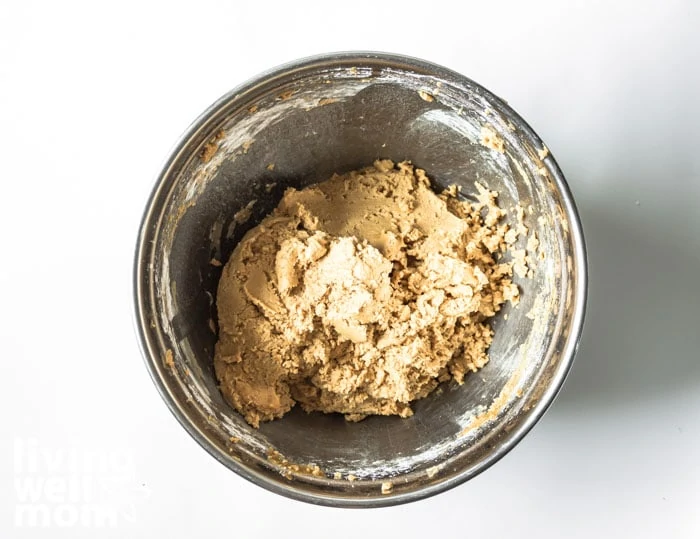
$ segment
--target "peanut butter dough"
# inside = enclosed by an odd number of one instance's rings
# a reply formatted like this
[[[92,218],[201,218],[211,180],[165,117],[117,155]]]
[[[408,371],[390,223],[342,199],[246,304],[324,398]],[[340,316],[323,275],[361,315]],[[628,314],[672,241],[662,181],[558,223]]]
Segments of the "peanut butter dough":
[[[251,425],[281,417],[297,403],[306,411],[341,412],[349,420],[359,420],[369,414],[410,416],[410,403],[429,394],[441,382],[452,378],[461,383],[467,372],[477,370],[488,361],[487,351],[493,336],[487,321],[506,300],[517,301],[518,289],[511,281],[512,263],[496,261],[508,246],[504,239],[509,227],[500,221],[505,212],[496,205],[496,194],[477,184],[476,202],[458,201],[456,187],[436,196],[424,171],[409,164],[382,160],[370,167],[339,176],[302,190],[288,189],[276,210],[244,236],[224,268],[218,291],[219,336],[215,356],[215,370],[224,396]]]

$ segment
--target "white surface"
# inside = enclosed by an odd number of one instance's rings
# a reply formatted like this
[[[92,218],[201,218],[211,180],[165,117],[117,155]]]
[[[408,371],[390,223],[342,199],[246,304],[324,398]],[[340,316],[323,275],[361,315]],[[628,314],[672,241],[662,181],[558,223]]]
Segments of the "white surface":
[[[0,537],[309,537],[531,537],[697,537],[700,533],[700,314],[700,66],[700,3],[689,0],[649,2],[481,2],[447,10],[444,3],[333,2],[303,7],[297,2],[214,3],[118,2],[3,2],[0,8],[0,151],[2,158],[0,301],[0,326],[3,427],[0,433]],[[319,508],[278,497],[246,482],[216,462],[187,435],[163,404],[143,365],[132,324],[131,268],[138,221],[159,166],[180,134],[197,115],[223,93],[261,70],[312,53],[350,49],[386,50],[425,58],[462,72],[508,100],[546,141],[568,178],[583,218],[590,254],[590,305],[580,353],[562,394],[540,424],[502,461],[469,483],[431,499],[395,508],[363,511]],[[116,527],[95,528],[95,519],[74,523],[75,511],[95,501],[118,509]],[[17,507],[23,503],[52,506],[48,529],[14,525]]]

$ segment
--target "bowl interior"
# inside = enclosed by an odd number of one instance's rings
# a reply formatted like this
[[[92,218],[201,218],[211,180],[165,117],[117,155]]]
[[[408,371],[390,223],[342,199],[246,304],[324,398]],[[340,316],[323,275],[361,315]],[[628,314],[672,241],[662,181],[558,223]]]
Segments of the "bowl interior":
[[[466,479],[498,458],[528,430],[554,396],[569,366],[581,302],[575,291],[581,286],[574,229],[578,226],[558,168],[532,130],[500,100],[465,78],[428,64],[363,55],[308,62],[274,72],[220,100],[194,125],[166,166],[144,221],[140,272],[141,322],[152,373],[174,412],[193,435],[222,462],[265,487],[309,501],[342,505],[393,503],[429,494]],[[412,418],[372,417],[358,423],[348,423],[339,415],[307,414],[297,408],[280,420],[252,429],[220,396],[213,370],[213,352],[216,339],[216,290],[222,267],[241,236],[277,205],[286,187],[302,187],[372,163],[376,159],[409,160],[427,171],[438,190],[456,183],[468,197],[476,180],[499,192],[501,208],[524,207],[524,224],[538,236],[540,248],[529,252],[533,278],[514,278],[522,293],[518,307],[506,306],[493,320],[494,338],[487,366],[466,378],[464,385],[447,383],[415,405]],[[481,126],[489,126],[505,141],[504,153],[480,144]],[[391,494],[381,494],[381,483],[392,481]],[[516,247],[527,249],[525,236]]]

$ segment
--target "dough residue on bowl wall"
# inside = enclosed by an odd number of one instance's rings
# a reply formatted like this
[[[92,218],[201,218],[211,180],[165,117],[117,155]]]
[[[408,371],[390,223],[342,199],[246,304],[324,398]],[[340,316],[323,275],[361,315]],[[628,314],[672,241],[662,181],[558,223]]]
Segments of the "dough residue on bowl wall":
[[[371,414],[410,416],[410,403],[429,394],[440,382],[453,379],[461,383],[467,373],[485,366],[493,333],[488,321],[506,301],[517,302],[520,291],[512,282],[513,262],[502,259],[517,232],[503,221],[507,212],[497,205],[497,194],[476,183],[475,202],[459,200],[456,187],[436,195],[425,172],[409,164],[384,160],[302,190],[288,189],[276,210],[244,236],[224,268],[218,290],[219,336],[215,356],[215,369],[224,397],[253,425],[280,417],[298,403],[306,411],[339,412],[354,421]]]

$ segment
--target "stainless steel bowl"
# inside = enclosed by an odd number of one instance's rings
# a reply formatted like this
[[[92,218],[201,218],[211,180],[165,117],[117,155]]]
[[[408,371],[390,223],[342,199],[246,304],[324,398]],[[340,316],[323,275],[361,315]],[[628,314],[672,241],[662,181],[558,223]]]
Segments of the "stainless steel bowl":
[[[582,328],[586,297],[587,272],[584,239],[574,203],[558,165],[533,130],[502,100],[474,82],[445,68],[412,58],[376,53],[342,53],[304,59],[269,71],[228,93],[202,114],[179,141],[160,174],[143,216],[135,260],[135,303],[138,330],[148,370],[167,405],[186,430],[216,459],[248,480],[275,492],[307,502],[335,506],[384,506],[420,499],[451,488],[475,476],[506,454],[528,432],[553,401],[571,365]],[[253,429],[221,398],[213,370],[216,313],[215,294],[221,270],[215,261],[225,261],[244,233],[277,205],[286,186],[302,187],[341,172],[364,166],[377,158],[410,159],[440,186],[460,184],[468,194],[476,179],[500,192],[500,203],[507,208],[519,204],[527,210],[524,224],[538,235],[544,256],[535,258],[533,279],[516,279],[523,297],[519,306],[502,310],[493,322],[495,334],[488,365],[459,386],[449,382],[415,405],[412,418],[372,417],[358,423],[348,423],[339,415],[307,414],[297,408],[282,419]],[[504,140],[504,154],[480,144],[480,130],[486,124]],[[248,221],[233,218],[253,201]]]

